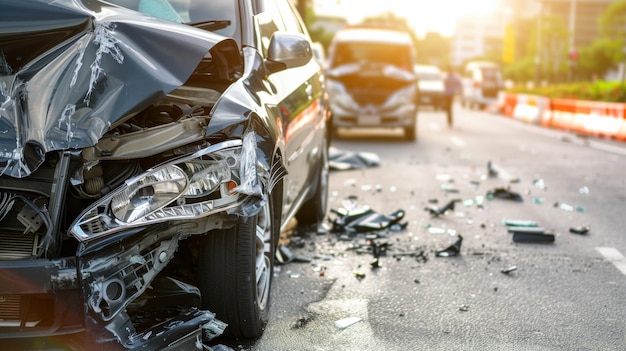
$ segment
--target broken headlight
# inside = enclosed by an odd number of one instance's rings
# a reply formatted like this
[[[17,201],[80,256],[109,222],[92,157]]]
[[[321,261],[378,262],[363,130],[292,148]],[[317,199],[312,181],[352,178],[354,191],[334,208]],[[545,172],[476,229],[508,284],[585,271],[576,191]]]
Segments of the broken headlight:
[[[71,232],[79,241],[86,241],[132,227],[167,221],[199,218],[237,206],[240,193],[246,193],[244,188],[251,180],[247,178],[256,176],[255,137],[253,133],[249,133],[243,140],[233,140],[210,146],[189,156],[177,159],[151,169],[136,177],[128,180],[120,187],[93,204],[83,212],[71,227]]]
[[[389,97],[388,101],[384,105],[385,108],[393,108],[409,106],[415,104],[416,100],[415,101],[417,87],[414,85],[410,85],[405,88],[400,90],[399,90]]]

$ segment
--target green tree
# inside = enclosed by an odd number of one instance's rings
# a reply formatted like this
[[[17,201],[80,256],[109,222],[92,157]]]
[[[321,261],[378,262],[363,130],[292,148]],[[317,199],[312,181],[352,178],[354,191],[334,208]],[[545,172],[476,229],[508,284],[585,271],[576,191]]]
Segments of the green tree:
[[[589,79],[595,75],[599,77],[603,76],[609,71],[617,67],[617,62],[619,62],[619,52],[621,52],[622,45],[618,41],[607,38],[601,38],[596,40],[591,44],[580,49],[578,61],[578,76],[584,78],[583,80]]]
[[[626,81],[626,4],[626,0],[620,0],[616,1],[613,1],[607,8],[599,20],[601,32],[606,39],[613,42],[613,43],[618,49],[614,51],[613,59],[615,64],[622,62],[624,65],[622,81]]]

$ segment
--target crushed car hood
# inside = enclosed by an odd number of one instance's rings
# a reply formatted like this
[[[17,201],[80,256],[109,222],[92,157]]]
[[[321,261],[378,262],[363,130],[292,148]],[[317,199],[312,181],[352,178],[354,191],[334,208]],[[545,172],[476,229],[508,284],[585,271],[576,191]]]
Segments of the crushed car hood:
[[[39,167],[48,151],[75,149],[93,146],[110,128],[183,84],[212,47],[227,38],[182,24],[161,20],[95,0],[3,0],[0,15],[0,174],[20,178],[26,177]]]
[[[327,73],[328,77],[338,79],[348,76],[355,76],[375,78],[380,77],[388,78],[408,82],[416,80],[416,76],[411,72],[394,65],[374,62],[366,62],[358,62],[341,65],[329,70]]]

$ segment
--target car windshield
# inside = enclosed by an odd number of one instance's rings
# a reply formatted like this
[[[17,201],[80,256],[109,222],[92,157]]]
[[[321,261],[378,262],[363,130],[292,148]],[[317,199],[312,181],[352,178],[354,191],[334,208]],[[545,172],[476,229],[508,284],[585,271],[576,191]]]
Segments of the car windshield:
[[[229,37],[235,37],[238,25],[237,8],[236,0],[162,0],[158,1],[150,0],[107,0],[111,3],[147,14],[156,17],[179,23],[185,23]]]
[[[373,62],[393,65],[404,69],[411,70],[412,65],[411,58],[411,48],[406,45],[401,45],[390,43],[353,42],[352,42],[343,42],[336,45],[332,67],[336,67],[344,64],[366,62]]]

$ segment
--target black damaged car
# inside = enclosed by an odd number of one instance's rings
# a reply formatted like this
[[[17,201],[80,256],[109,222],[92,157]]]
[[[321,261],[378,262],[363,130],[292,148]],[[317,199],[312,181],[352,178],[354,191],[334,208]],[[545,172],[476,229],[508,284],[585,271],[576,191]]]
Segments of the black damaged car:
[[[312,54],[310,37],[292,5],[286,0],[28,0],[0,0],[0,245],[0,349],[175,350],[211,349],[209,340],[221,334],[237,338],[260,337],[268,319],[273,264],[279,232],[295,217],[299,224],[317,224],[325,215],[328,178],[328,119],[321,69]]]

